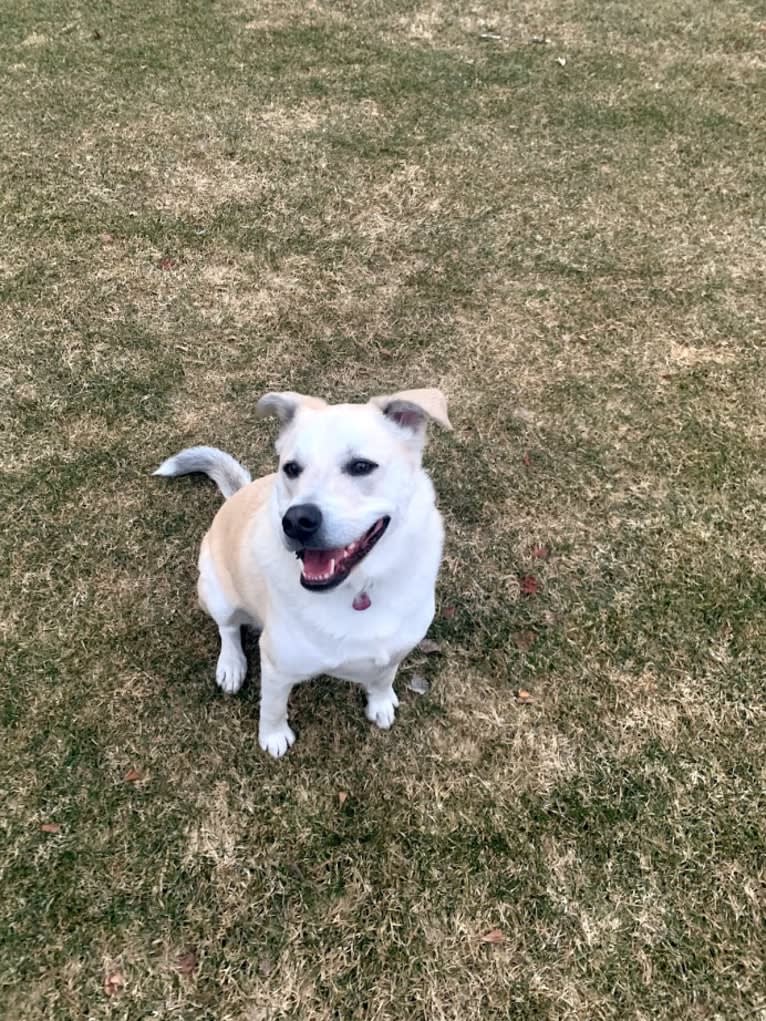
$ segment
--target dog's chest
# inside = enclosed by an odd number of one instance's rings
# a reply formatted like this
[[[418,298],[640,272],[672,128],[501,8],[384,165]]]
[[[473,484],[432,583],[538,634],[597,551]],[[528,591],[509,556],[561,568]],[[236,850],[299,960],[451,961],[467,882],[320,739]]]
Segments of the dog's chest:
[[[347,679],[361,680],[375,675],[403,659],[425,634],[433,617],[433,597],[423,599],[416,607],[409,606],[403,611],[376,601],[373,595],[371,605],[362,612],[356,611],[349,605],[348,610],[331,609],[328,604],[326,612],[315,613],[303,621],[293,620],[289,635],[273,635],[271,645],[276,647],[284,669],[297,675],[311,676],[326,674]]]
[[[343,679],[360,681],[377,676],[403,659],[420,639],[421,635],[413,636],[410,640],[403,642],[401,634],[377,636],[367,641],[359,641],[352,638],[322,650],[319,657],[323,662],[321,672]]]

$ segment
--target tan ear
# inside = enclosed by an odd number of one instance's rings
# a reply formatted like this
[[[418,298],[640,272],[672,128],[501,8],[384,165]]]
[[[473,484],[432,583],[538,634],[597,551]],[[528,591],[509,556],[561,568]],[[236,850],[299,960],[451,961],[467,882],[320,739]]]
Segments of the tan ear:
[[[372,397],[370,403],[380,408],[386,416],[399,425],[417,432],[424,429],[426,418],[430,418],[447,430],[452,430],[447,411],[447,398],[441,390],[432,388],[401,391],[395,394]]]
[[[273,416],[278,418],[283,426],[287,425],[292,419],[299,407],[305,407],[320,409],[327,406],[324,400],[289,391],[267,393],[258,400],[256,407],[256,413],[261,417]]]

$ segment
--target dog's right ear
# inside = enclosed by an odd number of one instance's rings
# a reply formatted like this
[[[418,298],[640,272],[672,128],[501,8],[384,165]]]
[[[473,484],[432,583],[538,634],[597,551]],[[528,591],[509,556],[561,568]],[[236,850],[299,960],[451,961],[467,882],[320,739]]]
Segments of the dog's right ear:
[[[267,417],[272,416],[278,418],[283,428],[290,423],[299,407],[307,407],[318,409],[326,407],[326,402],[318,398],[302,395],[295,392],[289,391],[285,392],[269,392],[259,399],[256,406],[256,412],[261,417]]]

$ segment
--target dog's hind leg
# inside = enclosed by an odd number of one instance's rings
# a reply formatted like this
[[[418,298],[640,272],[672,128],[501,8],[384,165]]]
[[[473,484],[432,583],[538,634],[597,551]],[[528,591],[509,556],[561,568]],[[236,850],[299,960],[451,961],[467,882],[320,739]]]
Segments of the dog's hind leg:
[[[234,694],[238,692],[244,681],[247,670],[247,662],[242,648],[241,633],[241,625],[219,625],[219,632],[221,639],[221,649],[217,663],[216,672],[216,681],[220,688],[228,694]]]
[[[229,694],[235,694],[242,687],[247,671],[247,662],[242,648],[241,627],[246,621],[245,615],[231,602],[216,576],[208,556],[204,554],[200,557],[198,587],[198,593],[200,604],[215,621],[218,626],[221,642],[221,648],[216,669],[216,682],[223,691]]]

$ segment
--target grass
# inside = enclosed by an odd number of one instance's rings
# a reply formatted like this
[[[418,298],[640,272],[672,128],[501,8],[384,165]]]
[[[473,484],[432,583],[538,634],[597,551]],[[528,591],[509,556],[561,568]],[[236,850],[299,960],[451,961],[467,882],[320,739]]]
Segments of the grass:
[[[766,672],[764,490],[764,134],[766,35],[759,5],[743,1],[629,4],[572,0],[467,7],[454,3],[187,3],[62,6],[42,0],[5,6],[2,18],[1,206],[0,329],[5,522],[2,544],[2,898],[0,902],[0,1009],[13,1021],[171,1018],[192,1021],[532,1019],[764,1018],[764,676]],[[261,392],[291,388],[339,400],[432,383],[449,392],[455,434],[434,437],[427,455],[449,531],[433,633],[443,654],[408,661],[432,682],[427,697],[404,691],[397,726],[386,735],[368,729],[357,691],[322,679],[296,692],[290,712],[301,738],[285,762],[270,762],[256,747],[257,674],[234,700],[214,690],[215,630],[194,605],[195,549],[219,501],[212,487],[191,479],[160,487],[147,474],[164,456],[191,442],[220,444],[260,473],[273,464],[272,429],[253,414]],[[525,596],[520,579],[533,575],[539,591]]]

